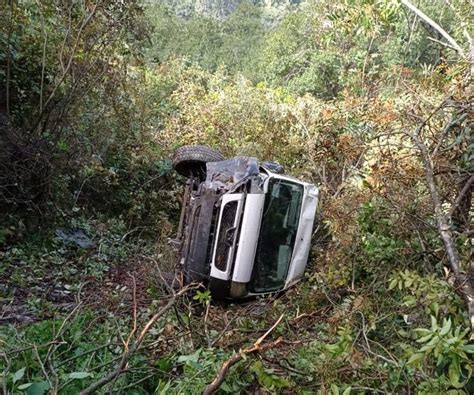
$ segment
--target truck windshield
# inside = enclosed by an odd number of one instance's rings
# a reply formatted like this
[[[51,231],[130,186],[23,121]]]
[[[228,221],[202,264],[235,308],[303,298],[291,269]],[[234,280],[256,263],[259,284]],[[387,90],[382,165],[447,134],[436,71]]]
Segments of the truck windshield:
[[[276,290],[282,286],[285,282],[293,251],[300,215],[303,189],[301,185],[288,181],[274,178],[270,180],[268,191],[265,201],[261,227],[250,287],[253,292],[260,293]]]

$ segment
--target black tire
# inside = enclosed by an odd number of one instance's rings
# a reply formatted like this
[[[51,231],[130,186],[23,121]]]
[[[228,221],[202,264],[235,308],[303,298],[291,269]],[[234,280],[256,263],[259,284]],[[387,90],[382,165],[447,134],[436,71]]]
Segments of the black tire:
[[[221,161],[225,159],[221,153],[207,146],[201,145],[189,145],[180,147],[176,150],[173,156],[172,161],[173,168],[181,175],[185,177],[199,177],[200,179],[204,179],[206,174],[206,163],[211,162]]]

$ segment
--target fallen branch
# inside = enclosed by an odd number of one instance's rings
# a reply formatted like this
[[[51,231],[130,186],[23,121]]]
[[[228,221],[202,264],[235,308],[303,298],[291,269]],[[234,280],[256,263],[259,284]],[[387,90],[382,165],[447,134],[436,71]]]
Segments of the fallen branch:
[[[114,380],[125,371],[130,358],[140,347],[148,331],[156,322],[162,316],[173,306],[179,296],[196,287],[194,284],[192,284],[183,288],[178,292],[174,293],[168,301],[166,305],[161,308],[145,325],[141,331],[136,341],[125,350],[119,362],[113,371],[112,371],[105,376],[93,383],[88,387],[80,392],[80,395],[87,395],[92,394],[100,388]]]
[[[241,360],[242,360],[243,356],[248,354],[265,352],[266,350],[271,349],[279,345],[283,340],[282,336],[274,341],[261,345],[265,339],[275,328],[282,320],[285,314],[282,314],[272,327],[254,343],[251,347],[241,350],[237,353],[231,356],[228,360],[224,362],[221,368],[214,379],[203,391],[203,395],[210,395],[216,392],[220,386],[223,382],[227,373],[231,367]]]

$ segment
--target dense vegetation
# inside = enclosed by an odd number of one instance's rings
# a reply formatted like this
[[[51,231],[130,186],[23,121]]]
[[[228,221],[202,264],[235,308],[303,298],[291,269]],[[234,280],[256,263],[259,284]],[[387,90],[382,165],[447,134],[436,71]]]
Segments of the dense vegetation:
[[[0,386],[4,393],[77,393],[95,384],[98,391],[129,393],[199,393],[232,354],[251,345],[281,318],[266,341],[283,337],[265,352],[246,356],[229,370],[219,390],[223,393],[382,393],[461,394],[474,392],[473,302],[465,302],[473,290],[472,245],[472,187],[474,178],[472,60],[472,7],[466,1],[408,1],[330,0],[309,1],[286,15],[264,12],[259,2],[242,2],[228,17],[217,19],[197,13],[175,13],[186,1],[151,2],[129,1],[51,2],[3,2],[0,11]],[[175,271],[176,260],[166,241],[176,232],[182,182],[171,168],[169,158],[175,147],[191,143],[210,144],[228,156],[242,154],[280,161],[289,172],[320,185],[322,196],[306,278],[288,292],[238,304],[214,303],[208,292],[194,290],[181,294],[166,288],[162,273]],[[68,232],[80,232],[86,244],[80,244]]]

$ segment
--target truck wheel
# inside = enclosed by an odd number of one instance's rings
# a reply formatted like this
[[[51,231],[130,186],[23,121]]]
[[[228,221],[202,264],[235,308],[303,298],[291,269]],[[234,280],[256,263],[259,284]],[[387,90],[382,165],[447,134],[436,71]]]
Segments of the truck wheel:
[[[173,156],[172,161],[173,168],[181,175],[185,177],[198,177],[201,179],[205,179],[206,169],[206,163],[211,162],[221,161],[225,159],[221,153],[205,145],[188,145],[180,147],[176,150]]]

